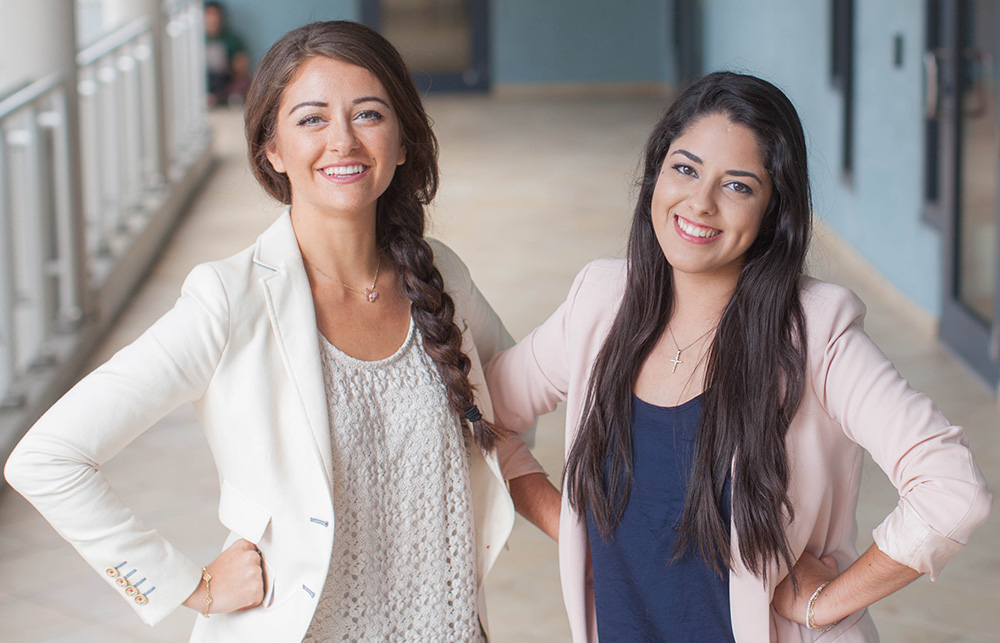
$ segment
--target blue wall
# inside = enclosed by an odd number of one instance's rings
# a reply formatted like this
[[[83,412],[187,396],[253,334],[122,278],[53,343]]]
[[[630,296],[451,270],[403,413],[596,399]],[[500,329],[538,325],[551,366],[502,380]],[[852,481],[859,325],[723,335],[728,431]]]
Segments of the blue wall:
[[[490,4],[490,37],[494,84],[522,84],[555,83],[560,84],[658,82],[673,83],[673,58],[670,46],[672,3],[659,0],[633,0],[613,4],[606,0],[492,0]],[[226,4],[232,28],[243,37],[255,63],[282,34],[299,25],[316,20],[344,19],[359,20],[361,0],[296,0],[280,3],[273,0],[228,0]]]
[[[276,2],[272,0],[222,0],[227,10],[228,21],[233,30],[242,37],[255,65],[274,42],[291,29],[313,21],[342,19],[360,20],[360,0],[290,0],[283,2]]]
[[[498,84],[673,82],[673,56],[668,44],[671,31],[672,3],[659,0],[631,0],[613,3],[606,0],[494,0],[491,4],[491,32],[494,82]]]
[[[785,90],[798,109],[807,134],[817,216],[831,227],[901,291],[933,315],[939,316],[941,293],[941,247],[939,235],[921,220],[923,175],[922,54],[924,46],[924,3],[907,0],[866,0],[855,3],[855,144],[853,180],[848,185],[841,176],[842,99],[830,83],[831,15],[828,2],[793,2],[789,0],[755,0],[752,12],[742,0],[715,0],[702,4],[705,14],[705,69],[732,69],[750,72],[770,80]],[[902,69],[893,66],[893,38],[900,33],[904,40]]]

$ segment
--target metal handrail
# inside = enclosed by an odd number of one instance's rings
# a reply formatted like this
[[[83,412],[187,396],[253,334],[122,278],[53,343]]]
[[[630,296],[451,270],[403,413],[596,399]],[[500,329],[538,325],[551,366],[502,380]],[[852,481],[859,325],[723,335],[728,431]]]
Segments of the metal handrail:
[[[61,74],[53,73],[38,80],[8,97],[0,102],[0,120],[41,98],[46,94],[60,86],[64,80]]]
[[[76,71],[55,72],[0,96],[0,460],[54,397],[64,392],[82,365],[94,339],[107,329],[181,214],[186,197],[198,185],[210,160],[210,143],[206,136],[200,0],[173,1],[170,11],[158,0],[155,12],[132,21],[75,54]]]
[[[111,33],[79,52],[76,57],[77,66],[86,66],[92,64],[117,49],[151,30],[154,22],[148,17],[141,17]]]

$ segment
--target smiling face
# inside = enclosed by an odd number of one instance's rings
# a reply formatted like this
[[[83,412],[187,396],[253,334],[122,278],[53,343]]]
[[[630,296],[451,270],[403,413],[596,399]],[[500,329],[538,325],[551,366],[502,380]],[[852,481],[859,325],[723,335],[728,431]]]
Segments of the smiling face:
[[[377,200],[391,183],[396,167],[405,161],[405,149],[401,143],[401,128],[387,92],[374,75],[364,68],[332,58],[316,57],[304,62],[282,94],[277,114],[274,139],[266,150],[267,158],[276,171],[287,174],[291,187],[293,213],[298,217],[313,214],[374,217]]]
[[[744,126],[733,123],[725,115],[713,114],[696,120],[672,142],[663,161],[652,197],[651,212],[654,231],[664,255],[674,271],[737,280],[745,254],[755,240],[771,196],[772,182],[762,162],[754,133]]]

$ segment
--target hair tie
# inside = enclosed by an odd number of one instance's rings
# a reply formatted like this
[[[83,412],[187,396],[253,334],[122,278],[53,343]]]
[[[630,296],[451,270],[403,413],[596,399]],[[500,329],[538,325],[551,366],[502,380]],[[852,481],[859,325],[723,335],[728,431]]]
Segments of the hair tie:
[[[472,424],[481,420],[482,416],[477,406],[473,405],[463,413],[463,416]]]

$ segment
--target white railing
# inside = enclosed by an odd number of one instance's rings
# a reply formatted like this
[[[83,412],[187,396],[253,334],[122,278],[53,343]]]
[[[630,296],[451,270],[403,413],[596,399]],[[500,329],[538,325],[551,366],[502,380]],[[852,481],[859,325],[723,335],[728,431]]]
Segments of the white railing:
[[[170,157],[173,164],[169,171],[175,173],[191,161],[191,155],[197,152],[206,133],[205,116],[206,97],[205,93],[206,79],[204,47],[203,6],[201,0],[167,0],[164,4],[167,20],[165,27],[166,38],[164,45],[167,62],[167,89],[170,108]]]
[[[77,54],[84,214],[86,223],[88,255],[104,259],[116,255],[128,241],[130,220],[148,213],[147,200],[164,186],[164,171],[161,166],[158,115],[161,104],[158,100],[157,70],[151,19],[145,18],[128,25]]]
[[[202,12],[200,1],[174,0],[164,3],[165,14],[162,33],[157,35],[153,19],[141,18],[102,39],[77,54],[78,65],[85,211],[88,254],[94,256],[93,275],[100,282],[150,215],[155,214],[165,196],[164,188],[179,180],[203,149],[206,136]],[[157,83],[160,70],[164,73],[163,84]]]
[[[96,41],[76,55],[76,82],[57,74],[37,81],[0,102],[0,463],[7,433],[23,430],[64,383],[71,382],[89,347],[113,319],[178,218],[186,200],[204,176],[210,154],[206,114],[202,11],[201,0],[166,0],[160,4],[162,14],[141,18]],[[78,107],[78,121],[71,116],[73,103]]]
[[[83,316],[79,275],[81,263],[75,251],[74,224],[70,204],[68,147],[70,134],[66,116],[66,90],[62,77],[52,76],[34,83],[0,103],[0,406],[7,407],[23,404],[24,392],[17,386],[22,375],[30,368],[49,364],[54,358],[48,342],[56,332],[71,329]]]

